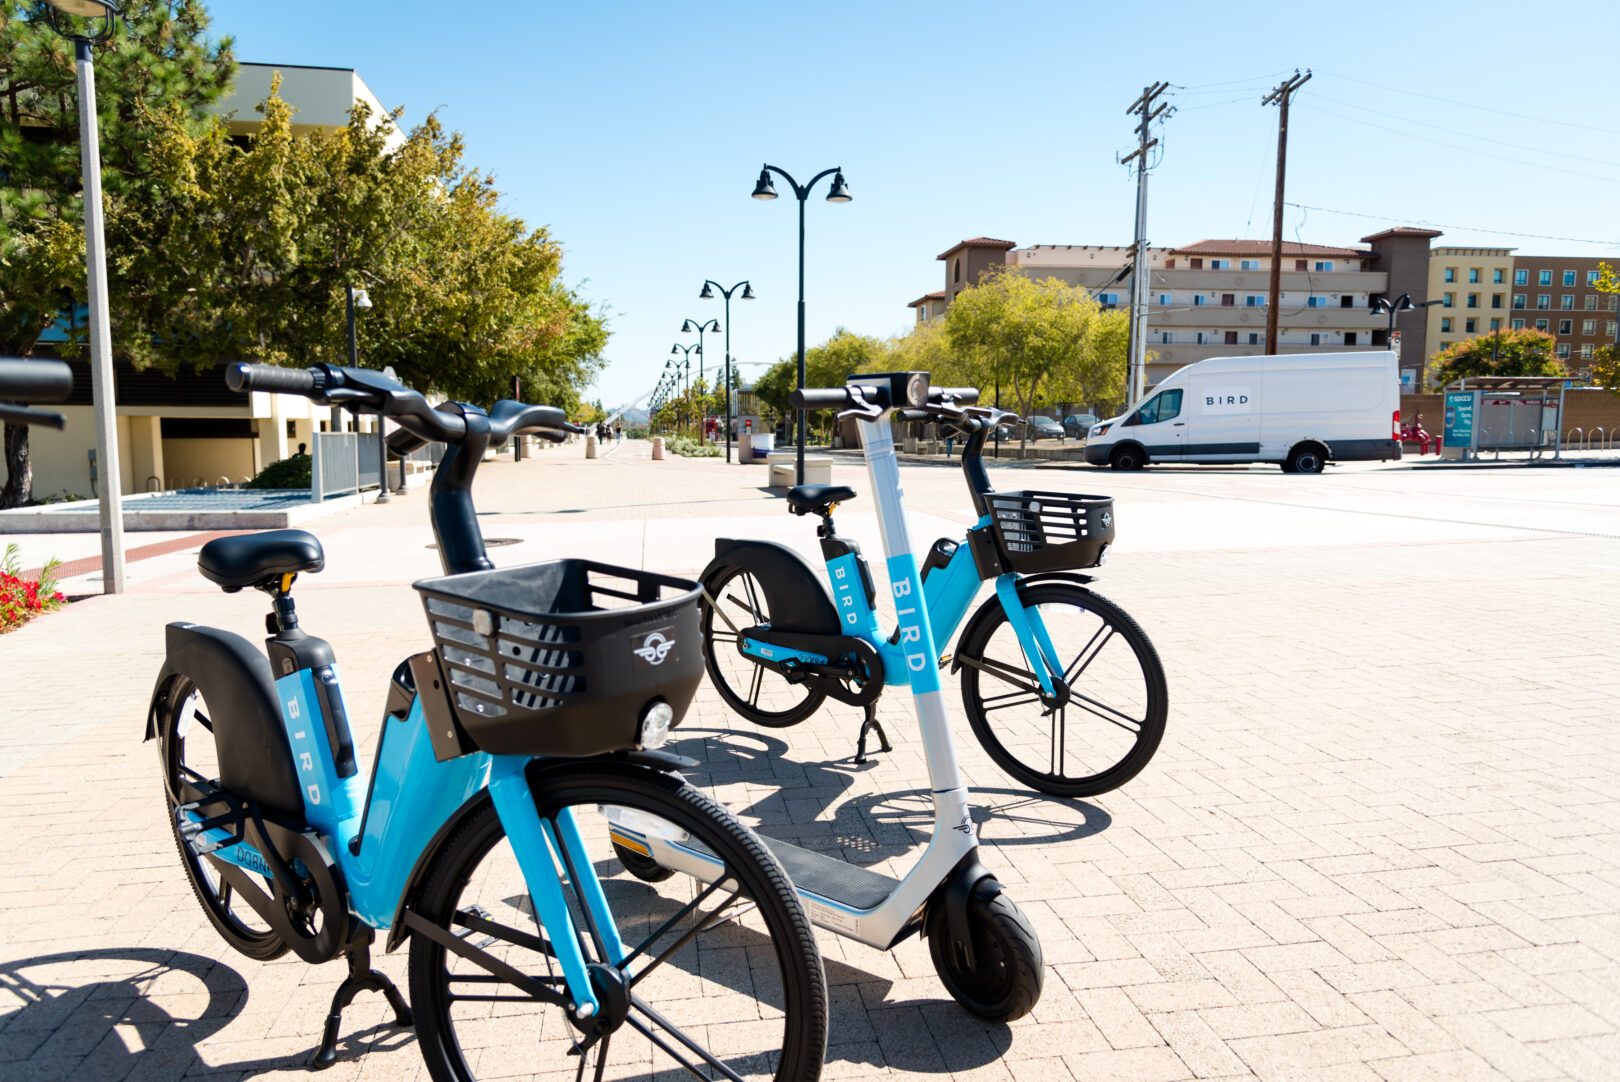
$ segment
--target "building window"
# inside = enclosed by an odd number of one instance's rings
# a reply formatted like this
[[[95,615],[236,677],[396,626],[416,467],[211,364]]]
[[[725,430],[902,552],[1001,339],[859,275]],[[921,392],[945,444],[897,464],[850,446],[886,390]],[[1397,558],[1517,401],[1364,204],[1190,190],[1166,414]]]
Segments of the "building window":
[[[1344,344],[1347,346],[1357,345],[1357,332],[1345,332],[1344,339]]]
[[[1208,262],[1211,270],[1223,270],[1230,269],[1230,260],[1224,259],[1212,259]]]
[[[1524,309],[1526,306],[1526,294],[1514,294],[1512,298],[1512,309]]]
[[[1492,293],[1491,308],[1496,309],[1502,308],[1503,295],[1499,293]]]
[[[1098,299],[1101,304],[1105,306],[1117,306],[1119,302],[1119,293],[1104,293],[1099,295]]]
[[[1584,298],[1584,309],[1590,311],[1596,310],[1598,306],[1597,302],[1598,298],[1596,294],[1587,294]]]
[[[1574,310],[1574,296],[1565,294],[1560,296],[1560,310]]]
[[[1307,297],[1306,308],[1312,308],[1327,307],[1327,298],[1312,295]]]
[[[1465,323],[1464,332],[1471,334],[1477,332],[1477,320],[1474,318],[1466,318]]]
[[[1503,284],[1504,280],[1504,272],[1502,268],[1495,268],[1493,271],[1493,275],[1492,280],[1493,284]]]
[[[1516,318],[1511,320],[1510,328],[1514,330],[1519,330],[1525,328],[1525,320],[1521,318]]]
[[[1567,343],[1559,343],[1555,348],[1555,353],[1558,358],[1567,360],[1570,356],[1570,345]]]
[[[1174,344],[1174,332],[1170,331],[1161,331],[1161,344]]]
[[[1558,330],[1558,335],[1568,335],[1573,333],[1573,321],[1569,319],[1563,319],[1559,321]]]
[[[1588,286],[1592,286],[1596,284],[1600,273],[1596,270],[1587,270],[1585,281]]]
[[[1606,335],[1612,340],[1616,334],[1616,321],[1611,321],[1606,322]]]
[[[1499,330],[1501,327],[1501,319],[1497,318],[1490,319],[1490,330],[1495,331]]]
[[[1443,294],[1442,301],[1442,307],[1447,308],[1453,307],[1455,303],[1455,294],[1448,292]]]
[[[1582,321],[1582,334],[1588,336],[1595,335],[1596,331],[1596,321],[1590,319]]]
[[[1189,259],[1189,268],[1195,270],[1203,268],[1203,262],[1202,258],[1195,257]]]
[[[1159,296],[1158,303],[1162,306],[1167,306],[1171,304],[1171,294],[1165,293],[1161,293]]]
[[[1248,333],[1248,345],[1259,345],[1262,337],[1261,333],[1253,332]]]
[[[1549,330],[1549,323],[1548,319],[1540,318],[1535,321],[1535,329],[1544,333]]]
[[[1479,293],[1469,293],[1467,296],[1467,308],[1479,308]]]
[[[1514,285],[1527,285],[1527,271],[1522,269],[1514,271]]]
[[[1469,283],[1476,283],[1480,282],[1480,268],[1470,268],[1468,279]]]
[[[1264,307],[1266,303],[1266,297],[1262,295],[1246,295],[1244,304],[1248,307]]]
[[[1453,321],[1451,317],[1442,317],[1440,321],[1440,327],[1441,333],[1451,333]]]
[[[954,262],[954,283],[961,283],[961,259],[957,258]]]
[[[1259,268],[1259,260],[1240,260],[1240,269],[1246,271],[1257,271]]]
[[[1538,284],[1541,286],[1550,286],[1552,283],[1552,272],[1549,270],[1541,270],[1538,274]]]
[[[1317,261],[1315,264],[1315,270],[1319,272],[1330,272],[1334,270],[1334,265],[1332,261]]]
[[[1456,268],[1450,267],[1445,267],[1443,273],[1443,281],[1446,283],[1454,283],[1456,280]]]
[[[1562,283],[1564,287],[1573,287],[1576,282],[1576,272],[1572,270],[1564,270],[1562,277]]]
[[[1453,344],[1448,341],[1441,341],[1439,344],[1439,348],[1442,350],[1448,349]]]
[[[1546,294],[1538,294],[1536,308],[1539,310],[1546,310],[1550,308],[1551,296]]]
[[[1238,332],[1234,330],[1224,332],[1224,344],[1229,345],[1238,345]]]
[[[1194,306],[1204,306],[1205,298],[1203,294],[1193,294],[1193,302]]]
[[[1226,307],[1235,306],[1235,294],[1223,294],[1221,296],[1221,306]]]
[[[1202,345],[1206,343],[1206,337],[1205,332],[1199,331],[1201,332],[1196,332],[1196,344]]]
[[[1593,347],[1591,343],[1580,345],[1579,355],[1582,360],[1591,360],[1593,357]]]
[[[1308,268],[1308,261],[1303,259],[1295,259],[1295,271],[1306,271]]]
[[[1605,306],[1608,310],[1613,311],[1620,309],[1620,294],[1609,295]]]
[[[1312,333],[1310,336],[1310,345],[1314,346],[1318,346],[1322,344],[1322,335],[1319,333]]]

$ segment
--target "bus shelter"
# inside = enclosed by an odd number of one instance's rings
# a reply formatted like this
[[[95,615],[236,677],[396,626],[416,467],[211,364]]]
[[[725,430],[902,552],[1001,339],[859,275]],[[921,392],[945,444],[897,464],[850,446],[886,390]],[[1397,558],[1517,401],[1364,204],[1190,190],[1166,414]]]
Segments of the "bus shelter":
[[[1486,376],[1461,378],[1445,387],[1443,460],[1473,460],[1480,452],[1527,451],[1533,459],[1551,450],[1555,459],[1562,456],[1561,426],[1565,393],[1571,382],[1567,377],[1531,376]]]

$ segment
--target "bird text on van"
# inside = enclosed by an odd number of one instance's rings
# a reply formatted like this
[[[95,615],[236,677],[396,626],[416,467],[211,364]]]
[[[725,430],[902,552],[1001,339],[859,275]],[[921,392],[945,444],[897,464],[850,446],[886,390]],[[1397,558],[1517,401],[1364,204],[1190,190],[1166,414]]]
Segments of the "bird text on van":
[[[1247,385],[1239,387],[1211,387],[1204,393],[1204,413],[1250,413],[1251,392]]]

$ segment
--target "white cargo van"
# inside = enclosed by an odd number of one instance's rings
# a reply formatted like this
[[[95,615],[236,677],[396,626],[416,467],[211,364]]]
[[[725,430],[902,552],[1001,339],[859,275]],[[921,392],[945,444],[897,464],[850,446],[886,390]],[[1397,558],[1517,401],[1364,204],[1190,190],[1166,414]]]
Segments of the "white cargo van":
[[[1169,375],[1135,410],[1092,426],[1085,450],[1086,462],[1136,470],[1149,463],[1277,463],[1287,472],[1318,473],[1328,461],[1399,459],[1399,380],[1394,353],[1387,351],[1345,352],[1213,358],[1191,364]]]

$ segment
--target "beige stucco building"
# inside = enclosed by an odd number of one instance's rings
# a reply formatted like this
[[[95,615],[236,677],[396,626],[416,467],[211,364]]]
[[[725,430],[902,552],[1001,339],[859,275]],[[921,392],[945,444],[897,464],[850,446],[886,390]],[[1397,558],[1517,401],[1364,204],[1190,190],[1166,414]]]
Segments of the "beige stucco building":
[[[1509,330],[1511,286],[1514,263],[1514,248],[1446,247],[1430,249],[1427,297],[1443,302],[1427,310],[1427,338],[1431,353],[1445,348],[1461,340],[1497,330]]]

